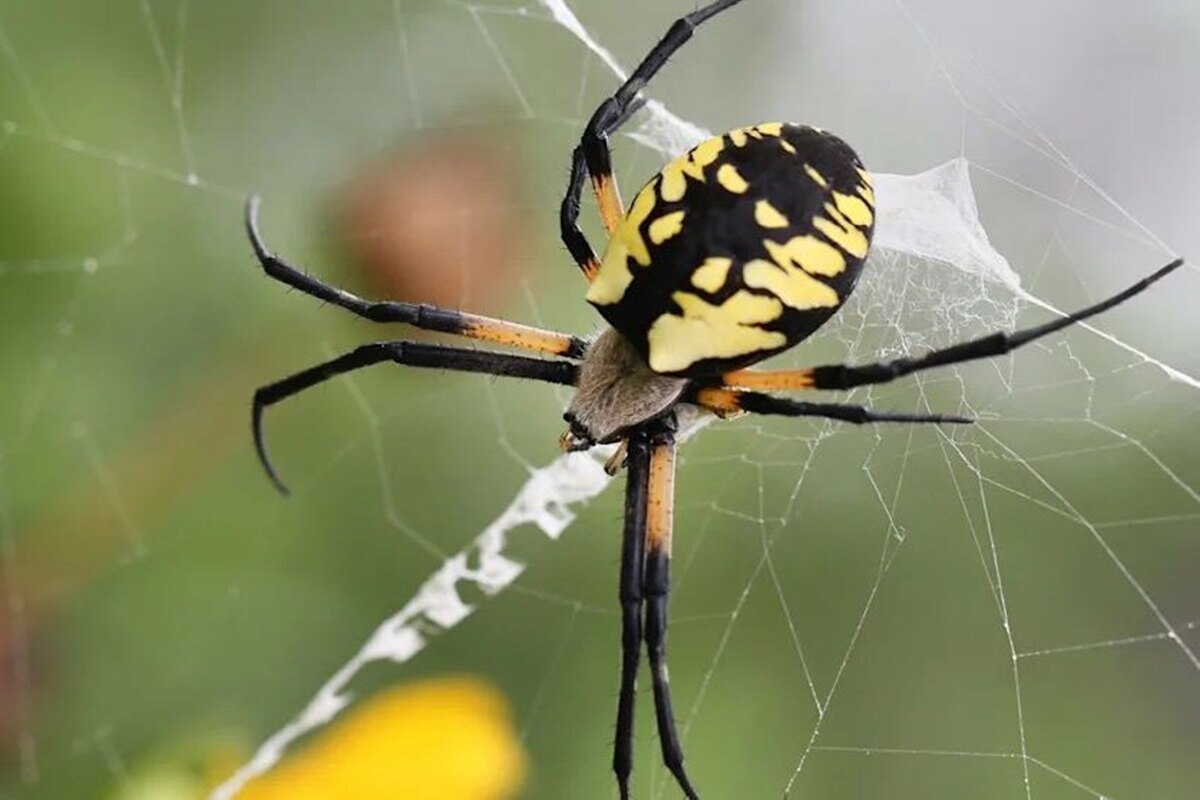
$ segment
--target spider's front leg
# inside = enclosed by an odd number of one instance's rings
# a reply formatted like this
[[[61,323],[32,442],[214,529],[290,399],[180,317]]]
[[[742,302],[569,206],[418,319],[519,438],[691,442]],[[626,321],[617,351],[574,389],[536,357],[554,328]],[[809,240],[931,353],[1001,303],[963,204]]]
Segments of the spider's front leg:
[[[613,766],[623,800],[629,797],[628,783],[632,768],[633,711],[640,641],[645,640],[652,680],[657,726],[664,761],[688,799],[699,798],[684,769],[684,758],[673,715],[666,660],[669,584],[673,519],[676,423],[673,414],[638,427],[628,438],[626,509],[620,592],[622,608],[622,675]]]
[[[715,15],[737,4],[743,0],[716,0],[678,19],[617,90],[599,105],[587,124],[579,145],[573,151],[570,178],[560,209],[561,238],[588,281],[594,281],[600,265],[595,253],[579,226],[580,201],[584,180],[589,176],[606,233],[611,236],[625,212],[612,168],[608,137],[622,127],[647,101],[639,93],[668,61],[673,54],[691,38],[696,28]]]
[[[615,740],[612,766],[616,776],[622,800],[630,798],[628,786],[633,764],[633,730],[638,668],[640,664],[643,612],[643,581],[649,464],[649,445],[646,436],[639,432],[634,434],[629,448],[619,590],[622,624],[622,663]]]

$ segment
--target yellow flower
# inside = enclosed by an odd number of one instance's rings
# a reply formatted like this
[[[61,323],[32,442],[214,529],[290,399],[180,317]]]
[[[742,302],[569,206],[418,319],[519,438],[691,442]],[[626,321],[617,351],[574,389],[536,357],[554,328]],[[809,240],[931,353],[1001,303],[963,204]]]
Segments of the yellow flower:
[[[461,677],[432,679],[383,692],[371,698],[302,751],[249,785],[238,796],[238,800],[499,800],[516,796],[525,772],[525,756],[518,743],[505,700],[493,687],[475,679]]]

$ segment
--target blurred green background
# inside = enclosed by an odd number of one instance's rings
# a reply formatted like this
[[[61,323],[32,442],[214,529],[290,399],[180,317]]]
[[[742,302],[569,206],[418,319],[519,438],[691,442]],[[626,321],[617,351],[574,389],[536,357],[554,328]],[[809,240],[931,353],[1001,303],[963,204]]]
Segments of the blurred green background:
[[[581,333],[598,326],[555,230],[570,149],[594,104],[615,85],[612,74],[538,4],[429,2],[0,0],[0,541],[3,551],[0,797],[111,798],[148,764],[215,736],[246,753],[293,716],[375,628],[506,507],[532,468],[552,460],[566,394],[545,387],[378,367],[291,400],[267,416],[276,459],[296,494],[278,497],[255,462],[247,428],[253,388],[373,338],[400,337],[268,282],[254,266],[240,223],[244,197],[262,193],[267,241],[317,275],[368,294],[409,294]],[[1095,323],[1110,339],[1080,330],[1019,355],[861,396],[875,406],[982,413],[976,431],[851,430],[816,422],[746,420],[709,426],[684,448],[680,467],[671,656],[673,687],[694,781],[716,797],[909,798],[1187,798],[1200,792],[1200,448],[1197,443],[1196,268]],[[1034,295],[1067,309],[1120,288],[1175,253],[1199,254],[1200,10],[1182,0],[1125,6],[1061,0],[990,7],[933,0],[747,0],[684,49],[652,89],[677,114],[713,130],[782,117],[839,131],[878,172],[915,172],[965,154],[989,235]],[[435,673],[479,673],[508,696],[532,762],[526,798],[615,797],[608,769],[618,673],[617,567],[620,485],[586,506],[559,542],[526,529],[511,553],[530,566],[510,592],[478,600],[481,609],[406,665],[372,666],[354,686],[362,691]],[[881,257],[841,319],[781,364],[870,357],[954,340],[1046,314],[948,265]],[[690,2],[631,3],[573,3],[588,32],[630,66]],[[649,696],[642,693],[635,782],[638,797],[677,797],[659,764]],[[661,154],[624,135],[614,143],[626,196],[662,164]],[[421,222],[386,223],[397,208]],[[1179,370],[1175,381],[1147,357]]]

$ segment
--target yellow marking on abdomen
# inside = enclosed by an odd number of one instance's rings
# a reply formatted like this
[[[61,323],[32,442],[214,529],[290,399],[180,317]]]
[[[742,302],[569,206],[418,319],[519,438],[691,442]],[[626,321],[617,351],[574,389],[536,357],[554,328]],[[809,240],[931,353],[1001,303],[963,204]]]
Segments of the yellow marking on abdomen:
[[[710,293],[715,293],[725,284],[732,262],[732,258],[722,257],[709,257],[691,274],[691,283],[698,288]]]
[[[648,234],[651,242],[656,245],[660,244],[676,235],[682,230],[686,211],[680,210],[663,215],[649,223]]]
[[[756,202],[755,209],[755,219],[758,224],[765,228],[783,228],[788,227],[789,223],[786,217],[779,211],[768,201],[764,199]]]
[[[728,191],[737,194],[745,193],[749,187],[747,181],[743,178],[734,165],[728,163],[721,166],[718,170],[716,176],[719,184]]]
[[[682,164],[677,165],[673,163],[666,166],[662,173],[662,179],[660,189],[663,200],[669,202],[674,202],[682,199],[686,191],[686,183],[685,172],[687,168]]]
[[[609,305],[618,303],[633,280],[633,275],[629,268],[629,250],[623,241],[613,238],[610,242],[603,261],[585,296],[587,301],[597,305]]]
[[[822,188],[829,189],[829,182],[817,169],[806,163],[804,166],[804,170],[809,177]]]
[[[647,266],[650,262],[650,255],[640,230],[643,222],[648,219],[657,202],[652,184],[648,184],[635,198],[633,206],[628,215],[618,227],[612,239],[623,242],[627,248],[630,255],[642,266]],[[607,258],[605,258],[602,267],[607,265]]]
[[[717,160],[718,155],[724,148],[723,136],[715,136],[700,143],[693,148],[691,157],[693,162],[700,167],[706,167]]]
[[[856,168],[861,178],[862,182],[858,188],[858,192],[869,205],[875,206],[875,196],[873,190],[873,183],[870,174],[864,168]]]
[[[735,357],[783,347],[787,341],[783,333],[758,328],[757,324],[777,320],[783,311],[783,305],[778,299],[740,291],[721,304],[713,305],[691,293],[675,292],[671,298],[682,308],[683,316],[663,314],[651,326],[648,333],[649,365],[655,372],[666,373],[679,372],[700,361]]]
[[[695,295],[687,292],[674,292],[671,298],[682,308],[685,318],[723,319],[741,324],[755,324],[773,321],[779,317],[782,312],[780,305],[775,299],[743,291],[739,291],[718,305],[714,305]]]
[[[783,127],[782,123],[776,122],[758,124],[755,128],[760,133],[772,136],[781,136]]]
[[[723,137],[713,137],[700,143],[690,151],[667,164],[661,172],[662,178],[660,189],[663,200],[669,202],[675,202],[683,198],[687,185],[687,176],[699,181],[704,181],[704,169],[715,161],[724,147]]]
[[[834,289],[798,269],[780,266],[766,260],[755,260],[746,264],[742,274],[745,285],[752,288],[759,288],[767,290],[785,304],[797,310],[836,307],[840,302],[840,298]]]
[[[846,258],[839,249],[816,237],[809,235],[796,236],[782,244],[764,239],[764,245],[771,257],[783,267],[794,265],[811,274],[832,277],[844,271],[846,267]]]
[[[873,213],[867,203],[861,197],[845,194],[836,191],[832,193],[837,209],[857,227],[869,227],[873,221]]]
[[[826,211],[832,218],[818,217],[813,218],[813,226],[850,255],[860,259],[866,257],[869,246],[869,241],[864,233],[851,225],[832,204],[826,204]]]
[[[628,215],[620,222],[611,238],[598,271],[586,295],[587,301],[599,305],[609,305],[618,303],[633,280],[629,265],[630,257],[643,267],[650,264],[649,251],[640,231],[640,227],[653,210],[657,202],[653,181],[639,192]]]

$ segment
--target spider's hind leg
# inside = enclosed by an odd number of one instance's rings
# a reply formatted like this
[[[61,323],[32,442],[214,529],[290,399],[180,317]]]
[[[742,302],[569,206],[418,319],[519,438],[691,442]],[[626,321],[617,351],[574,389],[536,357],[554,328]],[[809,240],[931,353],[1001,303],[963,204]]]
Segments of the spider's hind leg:
[[[640,661],[644,607],[643,584],[649,462],[649,450],[642,436],[631,446],[626,481],[624,523],[622,542],[619,592],[622,626],[621,633],[622,663],[612,766],[622,800],[629,799],[629,781],[633,766],[633,732],[638,670]]]
[[[622,610],[622,673],[613,766],[622,800],[628,800],[632,760],[633,713],[641,642],[645,641],[651,674],[658,731],[664,762],[689,800],[698,798],[683,767],[684,758],[673,715],[666,661],[666,641],[674,493],[675,421],[671,415],[645,424],[630,433],[628,441],[626,500],[620,591]]]
[[[648,480],[646,526],[646,561],[644,569],[645,639],[654,695],[657,727],[664,762],[687,797],[692,800],[698,797],[684,769],[684,755],[677,731],[671,700],[666,657],[666,640],[668,621],[669,578],[672,546],[675,461],[675,428],[673,416],[661,422],[650,434],[650,466]]]

